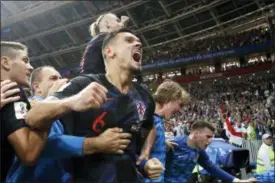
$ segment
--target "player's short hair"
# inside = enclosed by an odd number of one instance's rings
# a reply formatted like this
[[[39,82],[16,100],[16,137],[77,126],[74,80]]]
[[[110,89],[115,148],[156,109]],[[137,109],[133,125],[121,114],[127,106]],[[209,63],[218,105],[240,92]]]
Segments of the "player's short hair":
[[[2,41],[1,42],[1,56],[5,56],[13,58],[17,56],[17,52],[18,50],[22,50],[27,52],[28,50],[27,46],[23,44],[18,42]]]
[[[114,40],[115,40],[116,35],[123,32],[133,33],[132,31],[126,28],[121,28],[114,31],[110,32],[106,35],[106,36],[103,41],[102,48],[102,52],[103,58],[106,58],[104,51],[105,48]]]
[[[90,33],[92,37],[94,37],[100,33],[100,28],[99,26],[104,17],[109,14],[113,14],[114,15],[113,13],[109,12],[107,13],[105,13],[99,16],[96,21],[91,24],[89,28]]]
[[[194,123],[193,123],[191,127],[191,132],[195,130],[201,130],[207,128],[213,132],[215,132],[216,129],[215,128],[211,123],[203,121],[198,121]]]
[[[31,74],[30,79],[31,90],[34,95],[35,90],[34,92],[33,83],[36,82],[41,82],[42,80],[42,74],[41,74],[44,68],[50,68],[55,69],[54,67],[50,66],[41,66],[43,67],[39,67],[33,70]]]
[[[166,80],[158,86],[154,94],[153,95],[155,102],[161,105],[162,105],[171,101],[180,100],[181,100],[183,104],[185,104],[189,103],[190,99],[190,96],[186,90],[176,82],[175,82],[171,80]]]

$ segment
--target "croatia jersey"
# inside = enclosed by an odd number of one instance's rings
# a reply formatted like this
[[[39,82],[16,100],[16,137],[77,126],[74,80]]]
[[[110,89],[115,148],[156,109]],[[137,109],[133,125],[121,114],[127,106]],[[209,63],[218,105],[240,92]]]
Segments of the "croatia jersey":
[[[107,129],[114,127],[118,127],[122,128],[124,132],[128,132],[132,134],[131,142],[123,155],[105,154],[99,153],[82,157],[76,158],[74,162],[74,176],[77,182],[136,182],[138,179],[136,169],[136,154],[140,153],[144,139],[154,125],[153,116],[155,108],[155,104],[153,99],[149,92],[138,84],[133,83],[131,90],[128,94],[123,94],[106,79],[105,75],[83,75],[73,79],[63,91],[57,92],[54,96],[61,98],[69,97],[79,92],[91,83],[95,81],[106,87],[108,91],[107,96],[107,101],[98,109],[92,109],[85,112],[73,112],[63,119],[61,119],[67,133],[79,136],[94,137],[99,135]]]

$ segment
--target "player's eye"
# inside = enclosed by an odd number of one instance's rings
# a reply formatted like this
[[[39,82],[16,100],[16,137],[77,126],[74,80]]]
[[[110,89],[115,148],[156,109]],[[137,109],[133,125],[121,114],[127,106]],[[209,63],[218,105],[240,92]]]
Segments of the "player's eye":
[[[134,41],[133,38],[129,37],[126,37],[126,42],[131,43]]]

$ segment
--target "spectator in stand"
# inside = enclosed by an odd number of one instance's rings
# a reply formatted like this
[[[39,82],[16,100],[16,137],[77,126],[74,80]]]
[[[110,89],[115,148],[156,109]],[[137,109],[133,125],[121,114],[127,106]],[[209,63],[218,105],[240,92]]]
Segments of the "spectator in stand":
[[[244,133],[247,129],[247,138],[251,140],[256,138],[256,121],[260,121],[264,129],[271,129],[268,131],[274,135],[274,123],[272,120],[272,110],[274,113],[274,106],[270,100],[269,105],[265,105],[268,103],[264,96],[263,92],[266,86],[270,86],[269,82],[275,80],[275,74],[271,71],[268,75],[253,77],[254,78],[245,77],[232,81],[232,80],[220,82],[214,82],[211,84],[207,82],[199,84],[189,84],[189,93],[192,93],[192,99],[189,105],[185,106],[181,115],[177,115],[172,119],[165,123],[166,130],[171,131],[180,124],[172,122],[175,121],[180,122],[187,121],[189,123],[195,120],[206,120],[213,121],[214,124],[222,119],[220,111],[220,105],[227,99],[229,114],[233,121],[239,122],[244,130]],[[258,91],[258,95],[253,95]],[[219,125],[221,129],[223,126]]]
[[[274,160],[275,162],[274,155],[274,151],[272,147],[272,136],[269,134],[265,134],[262,136],[262,140],[263,142],[258,152],[257,161],[257,171],[256,169],[257,174],[261,174],[266,172],[272,169],[274,170],[274,165],[275,167]]]
[[[160,62],[171,59],[176,59],[189,56],[193,56],[199,53],[210,52],[215,52],[223,50],[241,47],[253,44],[263,43],[271,39],[272,32],[269,26],[261,26],[263,27],[253,29],[248,31],[237,33],[238,34],[228,35],[226,34],[195,41],[191,40],[188,42],[184,42],[181,40],[171,43],[167,44],[163,44],[154,48],[154,50],[147,51],[144,57],[148,59],[146,59],[143,64],[148,64],[156,62]],[[195,75],[199,75],[200,71],[198,70]]]
[[[257,139],[256,132],[256,126],[255,128],[256,124],[255,120],[253,120],[248,124],[247,133],[247,139],[250,140],[256,140]]]
[[[257,120],[256,128],[256,132],[257,140],[261,140],[264,133],[265,135],[266,132],[265,127],[260,120]]]

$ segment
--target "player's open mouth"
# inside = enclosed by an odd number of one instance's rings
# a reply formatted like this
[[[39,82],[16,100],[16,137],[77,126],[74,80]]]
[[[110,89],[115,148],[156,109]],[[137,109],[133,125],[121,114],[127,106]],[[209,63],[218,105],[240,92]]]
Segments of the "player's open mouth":
[[[140,62],[141,58],[141,53],[137,51],[136,50],[133,54],[133,56],[132,56],[134,61],[136,62]]]

